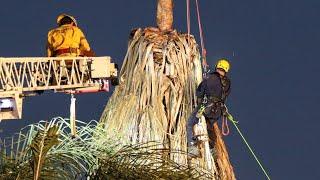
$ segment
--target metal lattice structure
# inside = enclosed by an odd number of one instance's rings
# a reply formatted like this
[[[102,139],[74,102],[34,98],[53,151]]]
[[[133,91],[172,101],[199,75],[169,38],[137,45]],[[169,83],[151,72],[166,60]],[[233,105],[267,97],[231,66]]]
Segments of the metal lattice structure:
[[[22,103],[23,97],[37,95],[37,92],[45,90],[53,90],[56,92],[63,92],[70,93],[79,92],[82,90],[99,90],[103,87],[106,87],[107,80],[117,76],[117,70],[115,64],[111,62],[111,58],[107,56],[103,57],[42,57],[10,58],[0,58],[0,99],[11,99],[15,102],[13,108],[14,109],[6,110],[0,109],[0,119],[20,119],[22,115]]]

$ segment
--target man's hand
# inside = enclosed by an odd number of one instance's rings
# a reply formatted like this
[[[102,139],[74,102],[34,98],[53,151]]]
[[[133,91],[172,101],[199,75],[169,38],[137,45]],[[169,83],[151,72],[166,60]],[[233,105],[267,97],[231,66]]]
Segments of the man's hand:
[[[87,51],[83,50],[82,52],[81,50],[80,56],[89,57],[96,57],[96,53],[95,55],[94,51],[90,50],[91,51]]]

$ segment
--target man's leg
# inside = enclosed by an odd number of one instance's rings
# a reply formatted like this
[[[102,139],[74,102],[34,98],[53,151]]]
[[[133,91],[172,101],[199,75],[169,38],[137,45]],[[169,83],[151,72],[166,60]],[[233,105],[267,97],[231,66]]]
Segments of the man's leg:
[[[193,129],[194,125],[198,123],[199,120],[198,119],[196,116],[197,113],[199,108],[197,107],[190,116],[188,120],[187,127],[187,140],[188,146],[189,146],[195,143],[196,141],[196,140],[193,133]]]
[[[217,119],[207,119],[207,128],[209,140],[210,149],[213,149],[214,148],[216,136],[214,132],[214,123],[218,122],[217,121]]]
[[[199,108],[197,107],[190,116],[188,120],[187,127],[187,150],[189,155],[191,155],[191,157],[198,157],[199,155],[199,150],[197,146],[197,141],[195,137],[194,138],[193,129],[194,125],[198,123],[199,120],[198,119],[196,116],[197,113]]]

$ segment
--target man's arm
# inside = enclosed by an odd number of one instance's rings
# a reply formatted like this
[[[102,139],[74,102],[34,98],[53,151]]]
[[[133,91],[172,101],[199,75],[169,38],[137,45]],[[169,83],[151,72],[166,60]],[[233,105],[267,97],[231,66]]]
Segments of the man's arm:
[[[53,56],[53,52],[52,49],[51,49],[49,44],[47,44],[46,47],[47,53],[47,57],[52,57]]]
[[[53,50],[50,44],[50,31],[47,36],[47,44],[46,45],[47,57],[53,57]]]
[[[228,96],[230,94],[231,90],[231,82],[229,78],[226,78],[226,96]]]
[[[221,82],[223,86],[224,95],[223,100],[225,101],[226,99],[229,95],[231,91],[231,80],[227,77],[226,76],[222,78],[221,81]]]
[[[80,53],[81,55],[90,57],[94,57],[95,55],[95,54],[91,49],[89,44],[83,32],[78,28],[80,35],[80,44],[79,48],[81,52]]]
[[[205,88],[207,81],[206,83],[206,79],[202,81],[198,87],[196,91],[197,100],[197,104],[201,104],[205,94]]]

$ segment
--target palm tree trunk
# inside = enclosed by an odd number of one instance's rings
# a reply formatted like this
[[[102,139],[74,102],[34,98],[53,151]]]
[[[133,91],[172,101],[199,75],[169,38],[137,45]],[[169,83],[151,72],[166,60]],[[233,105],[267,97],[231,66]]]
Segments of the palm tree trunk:
[[[215,159],[218,169],[219,179],[228,180],[236,180],[232,165],[231,164],[229,158],[228,152],[225,144],[222,138],[221,132],[219,128],[217,123],[215,123],[213,128],[216,136],[215,141],[215,151],[216,155]]]
[[[158,0],[157,11],[157,22],[158,28],[162,31],[171,31],[173,26],[173,0]]]

